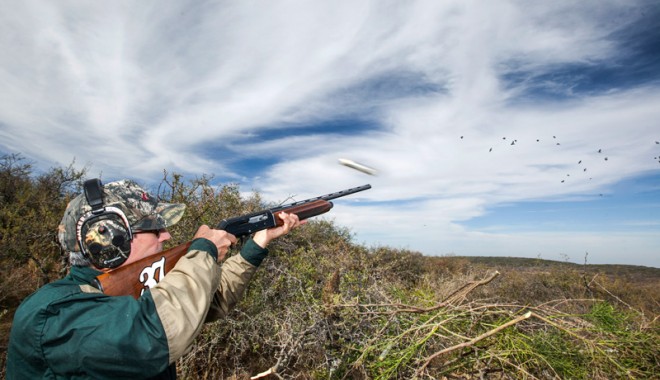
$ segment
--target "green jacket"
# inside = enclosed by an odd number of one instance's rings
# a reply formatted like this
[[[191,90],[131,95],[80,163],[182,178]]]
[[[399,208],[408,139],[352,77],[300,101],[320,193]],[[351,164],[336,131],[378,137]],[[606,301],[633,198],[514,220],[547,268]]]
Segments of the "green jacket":
[[[194,339],[201,330],[203,323],[220,318],[227,314],[240,299],[248,283],[267,252],[251,240],[245,244],[240,255],[231,256],[221,265],[217,265],[217,248],[207,239],[195,239],[187,253],[161,281],[136,300],[130,296],[108,297],[93,286],[93,279],[102,272],[86,267],[73,267],[69,275],[62,279],[44,286],[24,300],[15,313],[10,335],[7,360],[7,379],[53,379],[152,378],[167,379],[176,377],[175,361],[191,349]]]

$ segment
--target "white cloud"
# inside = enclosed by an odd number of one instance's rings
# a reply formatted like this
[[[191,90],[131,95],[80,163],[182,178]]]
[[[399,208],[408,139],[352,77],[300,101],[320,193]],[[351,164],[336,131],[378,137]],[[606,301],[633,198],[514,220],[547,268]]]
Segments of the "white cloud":
[[[142,177],[159,180],[163,168],[197,174],[212,173],[263,191],[266,197],[277,201],[294,194],[301,199],[370,182],[374,188],[358,196],[365,201],[380,202],[366,207],[335,207],[336,219],[371,240],[406,245],[430,254],[459,251],[504,253],[536,244],[550,247],[556,236],[472,232],[455,223],[479,216],[498,203],[537,199],[571,199],[596,193],[623,179],[658,170],[657,131],[659,92],[651,85],[593,95],[577,92],[572,84],[551,76],[541,81],[536,77],[566,64],[595,66],[615,60],[620,53],[612,33],[631,24],[640,13],[637,2],[607,1],[529,3],[524,1],[484,2],[448,1],[377,2],[373,1],[234,3],[198,2],[194,4],[120,1],[108,3],[29,1],[0,4],[0,47],[5,53],[0,58],[0,150],[20,152],[48,167],[67,164],[75,157],[78,164],[92,163],[92,173],[102,172],[105,178]],[[365,115],[381,129],[353,133],[331,134],[292,133],[268,140],[249,138],[285,126],[291,129],[346,116]],[[234,161],[244,158],[273,158],[274,165],[253,179],[233,166]],[[336,164],[342,156],[379,168],[379,176],[369,177]],[[573,100],[539,102],[521,98],[532,88],[568,97]],[[605,236],[596,250],[611,252],[623,248]],[[657,254],[646,236],[625,239]],[[565,242],[582,251],[592,239],[582,236]],[[505,82],[506,74],[516,74],[516,82]],[[393,228],[391,217],[403,223]]]

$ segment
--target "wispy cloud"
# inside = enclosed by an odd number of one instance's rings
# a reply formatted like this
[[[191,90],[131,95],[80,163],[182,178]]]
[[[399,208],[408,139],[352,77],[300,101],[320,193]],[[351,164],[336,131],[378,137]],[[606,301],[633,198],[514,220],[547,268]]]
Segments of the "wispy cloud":
[[[418,249],[430,254],[471,252],[521,254],[535,245],[558,251],[566,244],[580,251],[599,236],[605,241],[596,248],[606,253],[624,249],[609,235],[574,235],[554,245],[552,230],[509,234],[480,231],[458,223],[485,215],[497,205],[526,201],[594,199],[620,181],[638,176],[658,175],[660,151],[656,120],[660,120],[657,55],[651,47],[660,38],[652,27],[659,13],[651,1],[610,1],[571,2],[361,1],[316,2],[280,1],[265,3],[118,1],[109,3],[29,1],[0,5],[0,84],[0,152],[21,152],[45,168],[75,161],[110,180],[128,176],[156,182],[164,168],[189,174],[214,173],[220,181],[240,182],[245,189],[260,188],[268,199],[281,200],[294,193],[300,199],[370,182],[374,189],[359,195],[360,207],[342,199],[332,214],[339,223],[350,226],[360,239]],[[371,178],[336,164],[341,156],[376,167],[380,175]],[[626,235],[620,238],[657,257],[658,237]]]

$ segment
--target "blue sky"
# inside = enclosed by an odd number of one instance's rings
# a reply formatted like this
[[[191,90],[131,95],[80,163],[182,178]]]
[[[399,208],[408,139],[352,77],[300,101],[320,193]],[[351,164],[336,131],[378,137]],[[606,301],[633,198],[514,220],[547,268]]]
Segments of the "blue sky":
[[[373,189],[338,201],[327,218],[354,231],[355,243],[411,249],[430,255],[472,255],[531,257],[579,262],[632,264],[660,267],[660,143],[660,4],[656,1],[601,0],[536,2],[522,1],[274,1],[270,2],[178,1],[0,1],[0,154],[20,153],[42,170],[74,163],[106,181],[129,177],[151,187],[159,182],[164,168],[192,177],[211,173],[219,183],[239,183],[244,191],[259,190],[267,200],[303,199],[369,183]],[[338,164],[338,158],[349,158],[379,170],[373,177]]]

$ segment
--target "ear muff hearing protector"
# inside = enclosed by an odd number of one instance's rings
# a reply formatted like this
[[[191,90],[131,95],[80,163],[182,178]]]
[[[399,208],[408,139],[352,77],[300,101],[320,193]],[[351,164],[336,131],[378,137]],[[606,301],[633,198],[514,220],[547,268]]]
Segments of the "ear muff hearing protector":
[[[88,259],[98,268],[115,268],[125,262],[131,252],[131,243],[133,236],[127,217],[118,207],[104,206],[103,191],[103,185],[99,179],[92,179],[85,182],[83,186],[86,199],[92,209],[78,220],[76,232],[79,246],[83,255]]]

